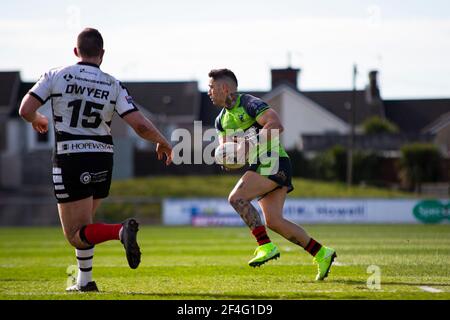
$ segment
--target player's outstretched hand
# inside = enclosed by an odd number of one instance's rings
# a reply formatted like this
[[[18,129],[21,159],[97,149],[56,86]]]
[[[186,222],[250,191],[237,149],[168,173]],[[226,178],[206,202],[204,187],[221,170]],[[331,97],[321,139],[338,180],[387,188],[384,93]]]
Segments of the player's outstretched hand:
[[[35,119],[32,121],[32,125],[33,129],[42,134],[47,132],[48,130],[48,120],[46,116],[39,114],[37,114]]]
[[[172,162],[173,158],[173,154],[172,147],[168,144],[164,143],[158,143],[156,147],[157,157],[158,155],[158,160],[163,160],[164,158],[164,154],[166,157],[166,162],[165,160],[166,165],[168,165]]]

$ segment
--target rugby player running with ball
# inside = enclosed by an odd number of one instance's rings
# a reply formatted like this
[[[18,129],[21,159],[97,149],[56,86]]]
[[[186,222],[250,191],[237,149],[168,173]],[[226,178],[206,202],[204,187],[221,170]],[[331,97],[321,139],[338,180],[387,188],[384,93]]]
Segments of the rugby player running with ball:
[[[267,227],[293,243],[300,246],[314,257],[313,261],[318,265],[317,281],[325,279],[336,256],[336,250],[322,245],[314,239],[310,237],[304,229],[283,217],[283,208],[287,193],[291,192],[293,188],[291,181],[292,174],[291,163],[289,157],[277,138],[283,130],[278,114],[263,101],[248,94],[241,94],[237,92],[238,82],[234,73],[228,69],[214,69],[209,72],[209,89],[208,94],[214,105],[222,109],[215,122],[220,144],[227,142],[234,141],[238,143],[238,151],[245,152],[249,167],[229,195],[229,202],[250,229],[258,244],[253,257],[248,263],[253,267],[260,266],[272,259],[276,259],[280,256],[280,252],[276,245],[271,242],[264,225],[258,212],[251,203],[256,197],[264,215]],[[269,155],[265,159],[271,161],[264,161],[263,154]]]

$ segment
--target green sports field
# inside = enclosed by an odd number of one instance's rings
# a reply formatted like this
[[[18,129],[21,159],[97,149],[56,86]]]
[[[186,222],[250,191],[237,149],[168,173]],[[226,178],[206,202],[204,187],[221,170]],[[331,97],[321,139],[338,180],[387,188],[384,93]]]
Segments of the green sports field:
[[[247,264],[256,245],[247,228],[203,228],[142,226],[138,236],[143,254],[141,265],[135,271],[128,268],[122,245],[117,241],[96,246],[94,261],[94,278],[102,292],[85,294],[65,294],[67,279],[66,270],[75,263],[74,252],[65,241],[60,228],[0,228],[0,299],[245,299],[450,299],[450,225],[310,225],[305,228],[318,240],[337,249],[338,257],[329,277],[324,282],[314,282],[316,270],[309,255],[299,248],[271,232],[272,240],[281,248],[281,258],[256,269],[250,268]],[[374,285],[375,274],[366,272],[371,265],[380,270],[381,289],[368,288],[367,281]]]

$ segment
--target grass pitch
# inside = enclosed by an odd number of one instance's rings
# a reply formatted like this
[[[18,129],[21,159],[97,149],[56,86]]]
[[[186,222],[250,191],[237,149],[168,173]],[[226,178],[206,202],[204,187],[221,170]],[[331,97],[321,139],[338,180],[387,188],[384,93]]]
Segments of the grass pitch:
[[[138,236],[143,254],[141,264],[137,270],[129,270],[122,245],[118,241],[114,241],[98,245],[95,250],[93,274],[101,292],[85,294],[64,292],[67,282],[66,270],[76,263],[73,250],[65,241],[60,228],[0,228],[0,299],[187,299],[431,299],[450,299],[450,224],[444,225],[310,225],[305,227],[309,233],[320,242],[337,249],[338,257],[327,280],[318,283],[314,281],[316,270],[309,255],[300,248],[270,231],[271,239],[281,248],[281,258],[254,269],[247,265],[256,245],[247,228],[206,228],[142,226]],[[380,271],[380,288],[368,289],[367,282],[375,284],[367,270],[372,265]]]

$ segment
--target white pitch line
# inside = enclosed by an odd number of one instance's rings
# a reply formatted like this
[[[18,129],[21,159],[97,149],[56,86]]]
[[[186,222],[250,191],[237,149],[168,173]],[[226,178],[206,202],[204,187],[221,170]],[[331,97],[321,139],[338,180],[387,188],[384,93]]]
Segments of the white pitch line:
[[[434,293],[438,293],[443,292],[443,290],[434,288],[429,286],[419,286],[420,289],[427,292]]]

